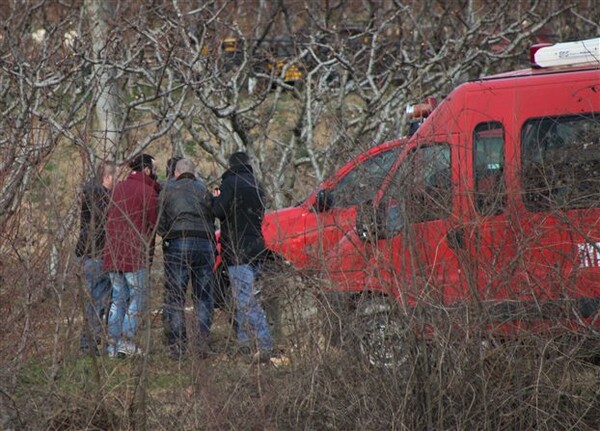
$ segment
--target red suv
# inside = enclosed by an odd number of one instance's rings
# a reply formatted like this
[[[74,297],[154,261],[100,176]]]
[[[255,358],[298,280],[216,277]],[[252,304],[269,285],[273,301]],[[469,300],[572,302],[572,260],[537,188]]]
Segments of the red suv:
[[[451,92],[424,122],[400,152],[379,189],[370,196],[373,203],[361,207],[357,225],[343,236],[328,260],[327,275],[333,291],[362,294],[345,296],[356,298],[370,292],[397,299],[404,310],[425,309],[461,313],[470,307],[485,310],[488,324],[504,333],[524,328],[538,330],[540,326],[600,328],[600,38],[586,41],[537,46],[532,49],[533,68],[488,77],[461,85]]]

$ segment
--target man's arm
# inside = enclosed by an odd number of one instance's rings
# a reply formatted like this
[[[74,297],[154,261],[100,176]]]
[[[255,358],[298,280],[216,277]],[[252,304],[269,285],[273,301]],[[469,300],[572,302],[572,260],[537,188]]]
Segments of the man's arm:
[[[81,210],[81,222],[83,226],[84,224],[88,230],[91,226],[90,225],[92,219],[93,203],[93,197],[91,192],[86,185],[82,191]]]
[[[148,225],[148,232],[154,232],[155,227],[157,227],[158,217],[158,212],[159,206],[157,193],[151,193],[148,197],[147,217]]]
[[[90,252],[91,245],[91,239],[93,240],[95,233],[89,231],[94,228],[91,224],[92,216],[91,197],[88,188],[84,186],[81,197],[80,220],[80,226],[79,237],[76,246],[76,256],[82,256]]]
[[[158,207],[158,220],[157,233],[162,237],[164,237],[168,231],[168,223],[165,205],[166,201],[165,194],[166,196],[166,191],[167,187],[164,187],[161,191],[159,196]]]

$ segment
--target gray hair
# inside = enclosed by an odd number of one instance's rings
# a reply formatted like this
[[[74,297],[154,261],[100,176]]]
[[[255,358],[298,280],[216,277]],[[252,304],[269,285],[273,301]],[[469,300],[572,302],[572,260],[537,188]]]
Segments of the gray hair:
[[[193,161],[189,159],[185,158],[180,160],[179,160],[176,165],[175,169],[179,174],[188,173],[195,174],[195,165]]]
[[[96,172],[96,179],[102,183],[104,177],[108,175],[115,175],[117,168],[115,163],[111,161],[102,161],[97,165]]]

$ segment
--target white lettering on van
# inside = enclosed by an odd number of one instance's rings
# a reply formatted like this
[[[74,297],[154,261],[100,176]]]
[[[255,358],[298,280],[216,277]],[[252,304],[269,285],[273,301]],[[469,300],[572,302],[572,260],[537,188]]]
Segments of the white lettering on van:
[[[578,248],[579,267],[583,268],[590,267],[600,267],[600,241],[595,243],[585,243],[577,244]]]

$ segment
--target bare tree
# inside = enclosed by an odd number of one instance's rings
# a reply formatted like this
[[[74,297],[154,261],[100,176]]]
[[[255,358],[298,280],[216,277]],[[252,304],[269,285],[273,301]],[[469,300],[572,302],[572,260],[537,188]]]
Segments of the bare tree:
[[[121,124],[121,104],[120,89],[115,66],[110,60],[111,52],[118,48],[119,38],[110,35],[109,23],[112,3],[98,0],[85,0],[85,8],[90,30],[92,62],[94,73],[97,77],[97,100],[95,106],[96,116],[92,130],[91,137],[96,141],[92,147],[96,149],[95,153],[103,154],[109,158],[116,158],[116,153],[121,136],[120,128]]]
[[[90,161],[111,154],[118,160],[127,159],[159,140],[171,139],[173,151],[180,152],[197,144],[199,153],[223,166],[226,153],[243,148],[259,161],[259,175],[271,187],[276,207],[291,203],[306,185],[297,183],[300,171],[311,172],[316,184],[338,163],[338,154],[405,134],[405,106],[433,95],[440,99],[457,83],[499,70],[527,65],[526,47],[542,38],[554,40],[575,37],[576,27],[568,20],[580,23],[580,34],[597,32],[597,21],[582,13],[585,1],[562,7],[534,1],[511,6],[513,2],[406,2],[344,1],[328,3],[269,2],[254,4],[212,1],[195,8],[187,2],[154,2],[152,7],[121,2],[109,3],[115,10],[107,11],[108,3],[88,0],[84,9],[57,7],[51,22],[33,20],[13,9],[4,31],[3,84],[5,121],[15,122],[3,139],[24,142],[32,138],[32,119],[39,121],[37,130],[47,129],[45,136],[69,140],[80,147]],[[4,155],[2,215],[14,210],[19,195],[27,188],[27,168],[17,161],[17,145]],[[38,136],[35,148],[28,147],[29,160],[44,160],[55,143],[41,144]],[[55,110],[58,93],[70,110]],[[32,41],[34,31],[45,31],[42,42]],[[40,13],[50,7],[33,8]]]

